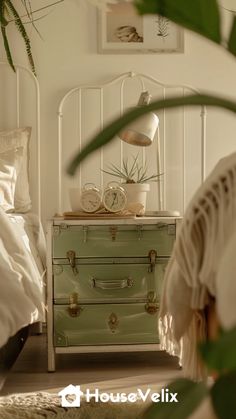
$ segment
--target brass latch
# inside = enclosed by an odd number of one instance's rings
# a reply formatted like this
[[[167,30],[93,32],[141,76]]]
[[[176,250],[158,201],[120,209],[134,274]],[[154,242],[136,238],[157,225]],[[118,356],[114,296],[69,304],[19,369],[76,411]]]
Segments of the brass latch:
[[[150,291],[147,296],[148,301],[145,306],[145,309],[147,313],[152,315],[156,314],[159,308],[159,303],[157,301],[156,293],[154,291]]]
[[[143,235],[143,230],[142,232],[143,228],[143,225],[139,224],[137,227],[138,235],[138,240],[141,240]]]
[[[170,224],[169,226],[168,224],[167,234],[170,235],[174,235],[175,237],[176,233],[176,226],[172,224]]]
[[[148,255],[150,262],[149,269],[148,267],[148,272],[153,272],[153,271],[155,267],[156,262],[157,254],[156,250],[153,249],[149,251]]]
[[[112,333],[115,333],[115,331],[117,328],[119,323],[118,318],[116,314],[112,312],[109,317],[109,319],[108,324],[110,328]]]
[[[64,230],[68,229],[68,225],[65,223],[60,223],[62,224],[53,226],[53,235],[55,236],[59,236],[62,230]]]
[[[113,242],[114,241],[116,240],[117,228],[116,226],[111,226],[109,229],[111,234],[111,238]]]
[[[89,226],[83,226],[83,242],[86,243],[87,241],[88,227]]]
[[[69,304],[68,311],[70,316],[72,317],[76,317],[81,314],[82,309],[78,304],[78,293],[72,293],[69,297]]]
[[[69,263],[71,267],[74,274],[75,275],[79,274],[78,273],[78,271],[76,265],[76,255],[75,251],[71,250],[70,250],[68,251],[67,251],[66,255],[69,261]]]

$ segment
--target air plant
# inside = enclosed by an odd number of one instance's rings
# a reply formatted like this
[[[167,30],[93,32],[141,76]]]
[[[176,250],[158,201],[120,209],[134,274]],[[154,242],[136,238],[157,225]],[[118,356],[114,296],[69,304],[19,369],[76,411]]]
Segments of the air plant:
[[[135,158],[133,155],[133,160],[130,166],[127,158],[122,161],[122,167],[120,168],[113,164],[109,165],[108,170],[101,170],[105,173],[119,178],[125,183],[145,183],[149,181],[156,181],[160,178],[161,174],[155,174],[149,175],[148,170],[147,163],[141,164],[138,161],[138,154]]]

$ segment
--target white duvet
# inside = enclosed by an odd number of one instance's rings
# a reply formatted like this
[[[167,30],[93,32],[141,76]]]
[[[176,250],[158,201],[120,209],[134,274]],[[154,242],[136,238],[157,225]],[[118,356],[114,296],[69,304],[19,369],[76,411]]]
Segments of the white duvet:
[[[36,229],[40,230],[39,226],[36,222],[35,216],[27,215],[24,220],[18,216],[12,216],[5,213],[0,207],[0,348],[6,343],[10,336],[13,336],[18,330],[27,325],[38,321],[42,321],[44,317],[44,291],[43,284],[44,270],[42,262],[44,249],[43,241],[41,234],[36,235]],[[34,230],[30,228],[30,224],[34,225]],[[27,222],[29,233],[26,234],[27,226]]]

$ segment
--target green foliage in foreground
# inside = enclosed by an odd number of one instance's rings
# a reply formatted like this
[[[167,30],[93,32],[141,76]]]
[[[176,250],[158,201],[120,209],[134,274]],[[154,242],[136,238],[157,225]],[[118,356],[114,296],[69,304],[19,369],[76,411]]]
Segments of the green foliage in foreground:
[[[216,0],[193,0],[195,1],[183,0],[135,0],[134,2],[138,11],[142,14],[158,14],[165,17],[174,22],[184,27],[200,34],[219,44],[221,43],[220,22],[220,12],[218,4]]]
[[[209,388],[203,383],[195,383],[190,380],[184,379],[178,379],[167,386],[170,392],[177,393],[178,403],[154,403],[149,407],[144,415],[145,419],[187,419],[203,401],[205,397],[209,397],[216,417],[220,419],[235,419],[236,415],[236,328],[227,332],[223,332],[217,341],[207,342],[200,345],[200,351],[203,356],[204,361],[211,371],[213,368],[219,375],[213,386]]]
[[[219,338],[216,342],[210,342],[204,343],[199,346],[200,353],[202,358],[207,365],[210,369],[218,371],[220,373],[231,370],[236,370],[236,328],[226,333],[223,332]],[[235,418],[236,416],[236,410],[235,412]]]
[[[145,415],[145,419],[187,419],[190,415],[201,402],[208,393],[208,389],[204,383],[195,383],[190,380],[186,379],[179,379],[167,386],[170,393],[177,393],[178,403],[155,403],[147,410]]]

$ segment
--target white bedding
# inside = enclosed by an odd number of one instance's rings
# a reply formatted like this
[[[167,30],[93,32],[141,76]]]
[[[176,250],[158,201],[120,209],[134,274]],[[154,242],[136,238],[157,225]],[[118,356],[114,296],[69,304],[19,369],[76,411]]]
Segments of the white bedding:
[[[42,228],[35,214],[6,214],[0,207],[0,309],[0,348],[6,343],[10,336],[13,336],[18,330],[27,325],[44,319],[44,284],[46,247]]]

